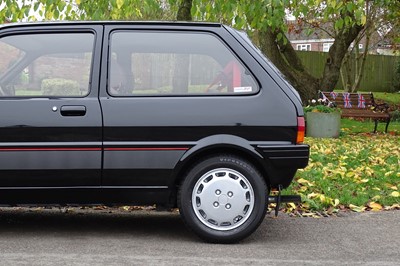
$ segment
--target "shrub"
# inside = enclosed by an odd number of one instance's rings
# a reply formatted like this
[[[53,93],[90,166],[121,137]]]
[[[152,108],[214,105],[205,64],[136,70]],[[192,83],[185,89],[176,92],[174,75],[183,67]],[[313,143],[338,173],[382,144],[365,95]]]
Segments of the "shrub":
[[[59,78],[56,78],[52,79],[46,79],[42,80],[41,87],[41,88],[43,95],[62,96],[80,96],[81,92],[79,88],[79,83],[73,80],[63,79]]]
[[[400,110],[396,110],[392,112],[391,113],[391,119],[392,121],[396,121],[400,122]]]
[[[338,108],[336,106],[333,102],[330,102],[326,99],[322,99],[320,98],[317,100],[314,99],[309,101],[309,105],[303,108],[305,113],[310,112],[329,113],[340,112],[342,111]]]

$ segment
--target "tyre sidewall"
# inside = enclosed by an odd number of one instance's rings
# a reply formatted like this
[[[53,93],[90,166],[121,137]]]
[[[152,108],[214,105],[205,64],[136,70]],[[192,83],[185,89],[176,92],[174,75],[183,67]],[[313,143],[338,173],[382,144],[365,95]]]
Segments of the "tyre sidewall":
[[[239,158],[221,155],[209,158],[201,162],[189,171],[182,185],[178,204],[184,220],[193,231],[202,238],[210,242],[229,243],[238,241],[246,237],[255,231],[264,218],[266,210],[266,206],[267,188],[263,179],[256,169],[244,160]],[[195,212],[192,205],[192,194],[194,186],[203,175],[212,170],[220,168],[227,168],[232,169],[242,174],[250,183],[254,192],[254,206],[251,214],[243,224],[236,228],[224,231],[220,230],[216,230],[208,227],[200,221]]]

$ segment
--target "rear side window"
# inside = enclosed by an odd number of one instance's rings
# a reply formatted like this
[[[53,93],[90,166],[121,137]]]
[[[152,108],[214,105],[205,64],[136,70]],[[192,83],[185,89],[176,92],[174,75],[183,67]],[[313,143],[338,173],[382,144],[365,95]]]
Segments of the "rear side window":
[[[94,35],[89,33],[48,33],[44,34],[30,34],[7,36],[0,39],[0,97],[81,97],[86,96],[89,92],[89,81],[92,58],[92,53],[94,42]]]
[[[121,32],[113,32],[111,39],[111,50],[109,56],[109,76],[108,93],[115,96],[182,95],[234,94],[251,94],[258,91],[257,83],[244,66],[224,44],[216,37],[210,34],[174,32]]]

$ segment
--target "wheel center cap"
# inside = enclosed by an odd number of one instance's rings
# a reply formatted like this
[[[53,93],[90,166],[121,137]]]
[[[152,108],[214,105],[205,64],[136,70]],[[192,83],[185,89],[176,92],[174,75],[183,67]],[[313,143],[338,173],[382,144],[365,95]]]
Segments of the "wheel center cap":
[[[218,200],[221,205],[227,204],[228,202],[228,197],[226,195],[223,195],[219,196]]]

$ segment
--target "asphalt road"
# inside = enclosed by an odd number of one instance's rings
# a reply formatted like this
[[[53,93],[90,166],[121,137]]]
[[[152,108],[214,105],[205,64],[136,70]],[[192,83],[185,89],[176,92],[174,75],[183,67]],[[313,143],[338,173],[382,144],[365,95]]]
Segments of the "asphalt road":
[[[0,208],[0,265],[295,265],[400,265],[400,211],[356,214],[348,213],[339,217],[319,218],[293,218],[281,213],[277,219],[268,214],[258,230],[250,237],[238,244],[230,245],[207,244],[200,240],[185,228],[177,213],[146,211],[125,212],[104,210],[97,211],[74,209],[69,212],[54,209],[48,210]]]

